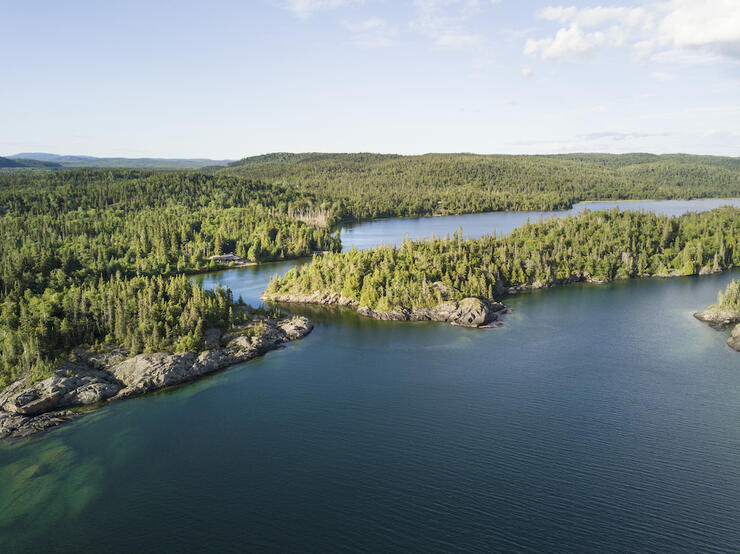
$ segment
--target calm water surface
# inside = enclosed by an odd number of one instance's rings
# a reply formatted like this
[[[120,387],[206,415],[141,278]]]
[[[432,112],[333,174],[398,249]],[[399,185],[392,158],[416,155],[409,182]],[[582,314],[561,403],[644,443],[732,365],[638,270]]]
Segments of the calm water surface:
[[[740,274],[737,270],[714,276],[621,282],[603,286],[579,284],[506,299],[514,311],[500,329],[481,331],[430,323],[380,322],[359,317],[350,310],[315,307],[295,309],[312,317],[317,329],[306,339],[198,382],[149,396],[113,404],[45,435],[0,446],[0,552],[83,551],[400,551],[740,551],[740,356],[724,344],[727,335],[697,322],[690,313],[713,302],[718,290]],[[207,287],[219,280],[249,301],[256,300],[270,276],[300,262],[284,262],[200,277]],[[488,214],[500,233],[509,214]],[[478,233],[467,224],[482,216],[462,220],[464,233]],[[375,221],[371,233],[383,232]]]

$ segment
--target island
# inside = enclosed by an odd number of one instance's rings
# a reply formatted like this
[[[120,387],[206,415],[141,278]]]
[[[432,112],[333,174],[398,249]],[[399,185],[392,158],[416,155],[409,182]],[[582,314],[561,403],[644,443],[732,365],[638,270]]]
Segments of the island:
[[[614,211],[582,212],[578,216],[527,224],[504,237],[490,236],[465,240],[460,232],[448,237],[404,242],[398,247],[387,246],[315,256],[312,263],[293,268],[284,277],[275,277],[264,292],[263,300],[353,306],[361,315],[386,320],[431,320],[472,327],[489,327],[507,310],[500,300],[506,296],[528,290],[580,282],[603,283],[622,279],[648,277],[672,277],[712,273],[740,265],[740,209],[728,207],[702,213],[689,213],[676,218],[647,213]]]
[[[722,330],[732,327],[731,334],[727,341],[728,346],[740,352],[740,281],[733,280],[724,291],[718,292],[718,300],[717,304],[710,306],[705,310],[695,313],[694,316],[698,319],[717,329]]]

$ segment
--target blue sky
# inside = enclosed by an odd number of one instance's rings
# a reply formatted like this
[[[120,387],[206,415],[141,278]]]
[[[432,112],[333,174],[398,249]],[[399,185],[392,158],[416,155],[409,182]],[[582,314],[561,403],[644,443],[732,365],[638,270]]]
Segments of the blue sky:
[[[34,151],[89,155],[235,158],[274,151],[547,153],[575,151],[703,153],[740,156],[740,0],[670,0],[654,2],[546,2],[503,0],[413,0],[87,1],[0,0],[2,68],[0,72],[0,155]]]

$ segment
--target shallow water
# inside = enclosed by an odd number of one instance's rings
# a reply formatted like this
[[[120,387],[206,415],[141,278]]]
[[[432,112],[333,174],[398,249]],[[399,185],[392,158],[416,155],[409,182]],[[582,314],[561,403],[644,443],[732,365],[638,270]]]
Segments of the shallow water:
[[[628,281],[604,285],[578,284],[507,298],[514,311],[500,329],[480,331],[432,323],[383,322],[362,318],[346,308],[295,307],[313,318],[317,328],[305,340],[195,383],[112,405],[38,437],[0,445],[0,552],[78,551],[420,551],[740,551],[740,424],[740,355],[725,346],[726,333],[714,331],[690,315],[709,304],[740,270],[704,277]],[[294,261],[200,277],[209,286],[219,280],[250,301],[258,297],[270,274],[285,271]]]

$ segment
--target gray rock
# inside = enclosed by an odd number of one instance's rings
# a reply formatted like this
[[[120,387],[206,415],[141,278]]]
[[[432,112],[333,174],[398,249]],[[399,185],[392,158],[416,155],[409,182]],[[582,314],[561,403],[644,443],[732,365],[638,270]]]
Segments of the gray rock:
[[[74,418],[78,415],[70,411],[53,412],[32,416],[28,416],[0,411],[0,439],[26,437],[45,430],[59,425]]]
[[[92,404],[104,401],[118,393],[121,387],[109,374],[102,370],[78,368],[57,371],[54,375],[29,387],[24,387],[20,381],[18,385],[9,387],[0,397],[0,407],[3,411],[27,415],[35,415],[68,407]]]
[[[740,351],[740,323],[734,327],[730,337],[728,338],[727,343],[730,347],[737,351]]]
[[[717,307],[712,307],[706,310],[694,313],[694,317],[716,328],[724,328],[737,323],[740,323],[740,311]]]
[[[485,327],[497,320],[506,309],[502,303],[469,297],[458,301],[452,300],[444,302],[432,308],[422,308],[411,310],[403,308],[388,312],[381,312],[365,307],[358,308],[358,313],[364,316],[384,320],[421,321],[431,321],[444,322],[459,326],[472,327]]]
[[[312,329],[312,323],[305,317],[295,317],[291,319],[262,321],[258,330],[246,328],[240,333],[229,335],[226,348],[219,347],[199,353],[149,353],[122,360],[122,351],[99,353],[78,352],[78,358],[98,367],[106,361],[115,361],[110,365],[97,369],[69,364],[45,380],[32,384],[25,377],[13,383],[0,394],[0,439],[5,438],[26,436],[63,423],[76,415],[61,408],[99,403],[105,400],[116,400],[179,384],[253,358],[277,347],[286,342],[305,337]],[[210,346],[221,342],[221,331],[209,333]]]

